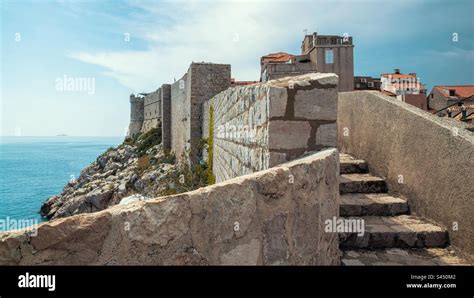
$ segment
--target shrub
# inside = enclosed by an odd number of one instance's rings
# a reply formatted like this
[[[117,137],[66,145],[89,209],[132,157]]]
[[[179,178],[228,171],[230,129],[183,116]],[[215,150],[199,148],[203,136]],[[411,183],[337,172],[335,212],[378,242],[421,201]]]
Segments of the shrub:
[[[150,167],[150,157],[147,155],[141,156],[143,157],[138,158],[137,163],[137,171],[140,173],[142,173]]]
[[[213,114],[214,110],[212,105],[210,106],[209,117],[209,136],[207,142],[207,152],[208,156],[207,163],[207,184],[210,185],[215,184],[215,177],[213,173],[213,138],[214,134],[213,119]]]
[[[140,157],[146,154],[146,151],[151,148],[161,143],[162,137],[161,129],[161,125],[160,125],[156,128],[154,128],[143,134],[138,138],[136,142],[138,145],[138,156]]]

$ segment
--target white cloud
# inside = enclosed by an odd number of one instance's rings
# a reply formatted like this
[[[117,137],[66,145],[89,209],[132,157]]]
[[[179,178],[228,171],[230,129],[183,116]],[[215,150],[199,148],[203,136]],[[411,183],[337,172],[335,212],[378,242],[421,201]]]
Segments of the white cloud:
[[[172,82],[184,74],[192,60],[219,63],[228,63],[232,65],[232,76],[240,80],[257,80],[259,76],[259,59],[263,54],[294,49],[298,50],[303,36],[303,29],[307,28],[309,33],[318,30],[323,34],[338,34],[358,32],[358,38],[369,40],[376,38],[380,30],[377,26],[367,25],[360,21],[371,17],[371,23],[381,22],[389,17],[396,11],[404,9],[410,2],[404,2],[380,11],[376,1],[360,7],[360,3],[324,1],[325,2],[301,1],[282,2],[252,1],[227,2],[219,1],[207,2],[187,1],[159,3],[148,1],[134,1],[129,4],[134,8],[142,9],[142,13],[136,14],[134,19],[125,21],[131,26],[130,31],[148,43],[148,49],[140,51],[124,51],[93,53],[86,52],[72,53],[68,56],[84,62],[102,66],[106,69],[106,74],[116,79],[123,85],[137,92],[154,90],[163,83]],[[399,34],[395,31],[384,33],[394,35]]]

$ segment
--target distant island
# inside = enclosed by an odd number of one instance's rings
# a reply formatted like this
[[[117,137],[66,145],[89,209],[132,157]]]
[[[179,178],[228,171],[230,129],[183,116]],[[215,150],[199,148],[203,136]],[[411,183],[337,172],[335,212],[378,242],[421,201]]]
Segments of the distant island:
[[[55,136],[59,137],[64,137],[69,135],[66,134],[59,134]]]

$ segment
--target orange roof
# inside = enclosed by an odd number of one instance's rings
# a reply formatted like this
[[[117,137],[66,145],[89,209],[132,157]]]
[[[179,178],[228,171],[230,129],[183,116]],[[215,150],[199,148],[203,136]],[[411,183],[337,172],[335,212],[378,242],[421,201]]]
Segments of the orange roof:
[[[261,62],[262,64],[271,62],[274,63],[283,63],[291,61],[295,56],[291,54],[282,52],[278,52],[280,53],[271,53],[262,57],[261,58]]]
[[[405,74],[387,73],[389,74],[382,74],[381,76],[385,77],[389,77],[389,76],[393,79],[410,79],[408,78],[416,79],[416,77],[415,75]]]
[[[433,87],[439,90],[445,97],[449,97],[449,90],[455,90],[455,96],[465,98],[474,96],[474,85],[466,85],[462,86],[435,86]]]

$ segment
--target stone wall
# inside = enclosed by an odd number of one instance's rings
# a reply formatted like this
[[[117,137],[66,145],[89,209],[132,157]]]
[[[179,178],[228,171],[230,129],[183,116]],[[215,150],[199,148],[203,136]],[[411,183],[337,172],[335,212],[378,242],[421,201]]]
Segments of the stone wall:
[[[162,142],[164,150],[171,150],[171,85],[167,84],[163,84],[161,87],[161,101],[162,123]]]
[[[278,79],[289,76],[295,76],[312,72],[316,72],[316,68],[314,64],[310,63],[267,63],[265,66],[264,73],[262,76],[262,81],[267,81],[271,80]]]
[[[340,265],[338,233],[325,233],[325,221],[339,215],[339,156],[337,150],[331,149],[261,172],[241,177],[187,193],[124,205],[118,205],[100,212],[77,215],[40,224],[32,236],[33,231],[0,233],[0,265],[244,265]]]
[[[160,120],[161,122],[161,87],[155,91],[148,94],[144,97],[144,120],[143,125],[141,131],[146,132],[153,128],[157,128]]]
[[[339,93],[338,121],[339,133],[338,142],[340,150],[367,161],[371,168],[371,172],[386,178],[390,190],[404,197],[408,200],[412,213],[429,218],[445,226],[449,231],[451,243],[473,259],[474,255],[474,209],[472,188],[474,173],[474,134],[466,129],[467,125],[452,119],[438,117],[375,91],[360,91],[356,92]]]
[[[143,123],[144,119],[144,99],[141,97],[136,97],[133,93],[130,97],[130,107],[131,105],[130,114],[130,120],[129,127],[127,132],[127,136],[130,137],[138,133],[140,133]]]
[[[304,75],[274,80],[269,82],[231,88],[214,96],[211,100],[203,105],[204,115],[202,124],[203,130],[203,138],[208,138],[209,125],[208,111],[211,104],[214,109],[214,122],[213,171],[217,181],[221,181],[242,175],[266,169],[293,159],[309,151],[317,151],[330,147],[336,147],[337,87],[338,77],[333,74],[312,73]]]
[[[201,128],[202,118],[201,114],[202,110],[202,103],[218,93],[228,88],[231,82],[230,65],[224,64],[202,63],[192,63],[186,74],[179,80],[171,85],[171,148],[180,162],[185,161],[196,162],[200,154],[199,148],[201,143],[202,130]]]
[[[190,90],[191,82],[189,73],[187,72],[183,77],[171,85],[170,89],[171,93],[171,149],[178,159],[181,160],[186,150],[190,146],[188,142],[190,138],[189,134],[190,128]]]

